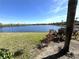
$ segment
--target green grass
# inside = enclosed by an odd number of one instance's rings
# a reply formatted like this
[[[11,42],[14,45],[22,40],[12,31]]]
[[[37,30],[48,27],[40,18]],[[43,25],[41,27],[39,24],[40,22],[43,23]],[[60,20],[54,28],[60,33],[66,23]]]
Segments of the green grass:
[[[48,33],[46,32],[24,32],[26,33],[22,32],[24,33],[0,33],[0,48],[4,48],[8,49],[13,53],[18,50],[21,49],[25,50],[24,51],[24,54],[21,56],[16,57],[15,59],[29,59],[30,55],[30,50],[36,46],[36,44],[38,44],[43,37]]]

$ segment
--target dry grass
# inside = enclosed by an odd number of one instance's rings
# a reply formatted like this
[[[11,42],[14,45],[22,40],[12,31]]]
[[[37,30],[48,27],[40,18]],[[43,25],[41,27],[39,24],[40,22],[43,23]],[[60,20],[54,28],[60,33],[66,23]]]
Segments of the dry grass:
[[[0,33],[0,48],[7,48],[8,49],[13,53],[18,50],[23,49],[24,52],[23,55],[17,57],[14,59],[29,59],[30,55],[29,51],[34,47],[35,47],[36,44],[40,42],[40,40],[48,33],[46,32],[24,32],[26,33],[22,32],[24,33]]]

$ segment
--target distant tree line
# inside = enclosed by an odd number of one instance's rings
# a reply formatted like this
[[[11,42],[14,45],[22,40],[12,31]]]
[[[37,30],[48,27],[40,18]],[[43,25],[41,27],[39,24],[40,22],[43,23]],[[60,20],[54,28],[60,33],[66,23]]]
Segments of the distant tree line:
[[[58,22],[54,23],[43,23],[37,24],[39,23],[35,24],[4,24],[0,23],[0,27],[9,27],[12,26],[10,27],[15,26],[23,26],[36,25],[52,25],[65,26],[66,24],[66,22]],[[77,21],[75,20],[74,24],[77,25],[79,25],[79,21]]]
[[[2,23],[0,23],[0,28],[2,25]]]
[[[50,23],[53,25],[62,25],[62,26],[66,25],[66,22],[57,22],[55,23]],[[79,25],[79,21],[75,20],[74,23],[74,25]]]
[[[17,26],[21,26],[32,25],[30,24],[4,24],[0,23],[0,27],[10,27]]]

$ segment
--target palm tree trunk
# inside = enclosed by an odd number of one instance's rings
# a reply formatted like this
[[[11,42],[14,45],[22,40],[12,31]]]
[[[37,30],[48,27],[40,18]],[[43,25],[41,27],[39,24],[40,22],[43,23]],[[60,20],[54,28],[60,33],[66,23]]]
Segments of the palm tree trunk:
[[[72,34],[74,25],[74,21],[76,12],[77,1],[79,0],[69,0],[68,7],[67,20],[67,21],[66,25],[67,23],[66,28],[66,38],[64,46],[63,50],[64,49],[66,49],[64,50],[69,51],[69,47]]]
[[[67,17],[67,21],[66,25],[67,23],[66,28],[66,36],[65,43],[63,49],[61,49],[58,53],[53,56],[56,56],[58,58],[64,55],[69,51],[69,47],[72,34],[73,30],[74,22],[76,11],[77,1],[79,0],[69,0],[68,3],[68,10]]]
[[[53,55],[49,56],[45,58],[42,59],[53,59],[58,58],[64,55],[69,51],[69,47],[72,34],[73,30],[74,22],[76,11],[77,1],[79,0],[69,0],[68,3],[68,10],[67,17],[67,21],[66,25],[67,23],[66,28],[66,36],[65,43],[63,49],[62,49],[57,53]]]

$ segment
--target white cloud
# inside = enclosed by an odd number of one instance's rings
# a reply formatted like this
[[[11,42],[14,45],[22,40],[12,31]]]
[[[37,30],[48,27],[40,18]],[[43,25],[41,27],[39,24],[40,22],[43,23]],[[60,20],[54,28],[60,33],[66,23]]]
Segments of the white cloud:
[[[59,22],[63,21],[61,20],[66,21],[66,15],[62,15],[64,16],[53,16],[46,19],[45,18],[43,22],[46,23],[51,23],[55,22]]]
[[[48,15],[46,20],[49,22],[59,22],[63,21],[61,20],[66,21],[67,10],[68,0],[52,0],[52,4],[48,13],[49,15],[49,17]],[[54,3],[56,4],[53,4]],[[66,13],[63,13],[64,12]],[[51,14],[52,15],[50,15],[50,14]]]
[[[67,8],[67,5],[63,6],[64,4],[67,3],[68,0],[51,0],[54,1],[54,3],[57,3],[55,5],[52,3],[51,7],[50,7],[50,11],[48,13],[54,13],[55,14]],[[63,6],[63,7],[62,6]]]
[[[56,6],[54,6],[55,8],[54,9],[50,9],[49,13],[51,13],[56,16],[52,18],[51,15],[50,18],[48,18],[49,20],[52,19],[53,22],[59,22],[63,20],[65,20],[66,21],[67,14],[63,14],[62,11],[67,12],[68,3],[67,2],[68,2],[68,0],[54,0],[54,2],[56,2],[57,4]],[[77,10],[76,10],[76,17],[78,17],[78,19],[77,20],[79,21],[79,1],[78,1]],[[61,16],[59,15],[59,11],[61,13]],[[65,5],[66,4],[66,5]],[[53,5],[52,5],[53,6]],[[64,6],[63,5],[64,5]],[[62,6],[63,6],[63,7]],[[63,16],[64,15],[64,16]]]

